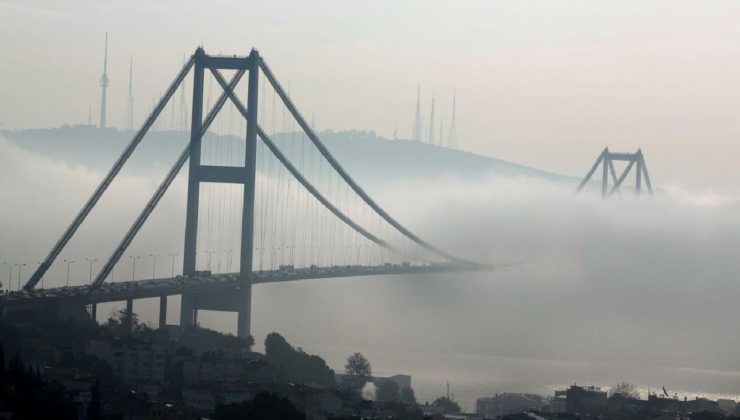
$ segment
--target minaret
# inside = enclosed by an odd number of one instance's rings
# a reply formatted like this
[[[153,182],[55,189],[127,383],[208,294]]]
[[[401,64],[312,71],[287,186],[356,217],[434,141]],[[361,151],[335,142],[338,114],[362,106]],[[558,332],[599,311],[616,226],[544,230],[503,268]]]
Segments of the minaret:
[[[107,88],[109,84],[109,81],[107,73],[107,55],[108,35],[106,31],[105,43],[104,64],[103,73],[100,81],[101,91],[100,123],[100,128],[106,128],[106,115],[107,93]]]
[[[420,105],[420,83],[417,87],[417,99],[415,116],[412,131],[412,141],[422,141],[421,132],[421,128]]]
[[[448,144],[450,148],[454,149],[458,149],[458,142],[456,128],[456,96],[453,91],[453,101],[452,114],[449,133],[448,138]]]
[[[431,106],[431,111],[429,129],[429,143],[433,145],[435,144],[435,138],[434,133],[435,131],[434,126],[435,128],[434,121],[434,111],[435,99],[434,90],[433,92]]]
[[[443,138],[444,122],[441,118],[440,122],[439,141],[439,146],[440,146],[444,147]]]
[[[134,101],[132,87],[132,69],[133,65],[131,56],[130,63],[129,81],[128,88],[128,95],[127,99],[123,126],[125,130],[133,130],[133,103]]]

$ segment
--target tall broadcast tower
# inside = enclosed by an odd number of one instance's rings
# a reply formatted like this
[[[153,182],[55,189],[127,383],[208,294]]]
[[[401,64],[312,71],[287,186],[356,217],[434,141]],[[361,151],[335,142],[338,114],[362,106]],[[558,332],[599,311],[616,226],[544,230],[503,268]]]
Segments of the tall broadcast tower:
[[[106,128],[106,114],[107,92],[107,88],[109,84],[109,80],[107,74],[107,53],[108,35],[106,31],[105,43],[104,64],[103,73],[100,80],[101,92],[100,122],[100,128]]]
[[[432,94],[431,111],[430,115],[429,134],[429,144],[435,145],[435,126],[434,122],[435,102],[435,95],[434,90]]]
[[[130,63],[129,81],[128,88],[128,95],[127,99],[123,126],[125,130],[133,130],[133,103],[134,101],[132,89],[132,69],[133,65],[131,56]]]

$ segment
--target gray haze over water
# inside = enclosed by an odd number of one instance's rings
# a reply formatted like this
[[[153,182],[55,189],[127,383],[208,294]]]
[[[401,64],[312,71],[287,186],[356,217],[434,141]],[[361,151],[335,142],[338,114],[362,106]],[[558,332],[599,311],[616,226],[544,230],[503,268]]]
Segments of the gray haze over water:
[[[628,193],[604,202],[595,194],[573,195],[573,185],[545,178],[494,174],[475,178],[453,176],[409,178],[374,184],[368,192],[397,218],[425,239],[461,256],[495,264],[517,263],[488,272],[421,276],[330,279],[255,286],[253,301],[253,332],[259,348],[267,332],[278,331],[295,345],[326,358],[332,368],[342,369],[346,356],[358,350],[366,354],[378,373],[409,373],[422,402],[443,394],[447,378],[461,404],[473,410],[475,397],[506,391],[551,392],[552,388],[576,382],[607,385],[630,380],[641,388],[664,386],[671,391],[740,395],[740,336],[736,333],[740,309],[740,262],[736,256],[740,243],[740,214],[736,197],[692,194],[673,184],[651,198],[637,201]],[[30,152],[5,139],[0,141],[0,261],[27,262],[24,279],[36,261],[42,258],[104,174],[99,170]],[[86,257],[106,258],[159,181],[169,162],[158,162],[149,170],[128,170],[118,179],[62,258],[74,258],[73,282],[78,285],[87,281]],[[139,278],[152,270],[147,254],[181,252],[186,184],[181,174],[127,254],[142,255]],[[199,318],[202,325],[233,333],[237,320],[233,314],[203,313]],[[155,322],[156,301],[136,302],[135,309],[148,321]],[[64,267],[58,262],[47,277],[47,286],[64,284]],[[123,259],[116,271],[116,279],[130,279],[131,262]],[[178,304],[169,306],[169,323],[177,322]],[[163,256],[157,270],[169,273],[169,260]],[[652,173],[655,184],[660,185],[660,174]],[[357,161],[343,162],[350,171]],[[0,271],[0,280],[5,284],[7,272]]]

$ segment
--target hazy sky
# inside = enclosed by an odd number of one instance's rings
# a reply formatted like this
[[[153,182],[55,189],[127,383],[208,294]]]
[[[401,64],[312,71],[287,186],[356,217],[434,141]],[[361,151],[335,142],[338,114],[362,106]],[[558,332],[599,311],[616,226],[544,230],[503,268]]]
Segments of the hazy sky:
[[[389,138],[397,125],[400,137],[410,137],[417,83],[421,83],[425,115],[433,88],[437,97],[437,114],[449,120],[452,92],[457,90],[459,138],[465,149],[571,175],[583,175],[603,146],[626,151],[642,147],[655,182],[661,186],[676,185],[699,192],[738,195],[735,181],[740,173],[735,162],[740,124],[735,114],[740,104],[740,3],[733,1],[486,1],[324,1],[320,2],[168,1],[23,1],[0,1],[0,45],[3,50],[0,96],[0,122],[4,128],[46,127],[86,121],[90,103],[97,118],[104,32],[110,32],[110,124],[120,126],[123,117],[129,57],[134,56],[136,115],[138,122],[179,68],[184,53],[189,53],[202,41],[210,53],[245,54],[255,45],[284,82],[291,81],[293,95],[306,115],[315,114],[318,128],[373,129]]]

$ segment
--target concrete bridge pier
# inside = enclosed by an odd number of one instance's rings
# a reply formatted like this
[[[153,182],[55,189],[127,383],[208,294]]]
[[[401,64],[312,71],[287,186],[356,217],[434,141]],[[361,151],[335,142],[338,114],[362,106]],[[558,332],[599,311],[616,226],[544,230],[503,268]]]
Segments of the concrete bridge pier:
[[[132,327],[133,313],[133,299],[127,299],[126,304],[126,308],[124,320],[126,330],[131,331]]]
[[[159,313],[159,329],[164,328],[166,327],[167,305],[167,296],[161,296],[160,298]]]
[[[182,295],[181,306],[180,326],[184,328],[188,326],[197,325],[198,310],[233,312],[237,312],[237,335],[239,338],[246,339],[250,336],[251,308],[251,284],[247,283],[228,290],[222,291],[202,292]],[[162,322],[162,311],[160,306],[160,322]]]
[[[241,303],[238,308],[237,313],[238,313],[237,322],[237,337],[243,339],[247,339],[251,333],[250,325],[251,321],[251,284],[241,285],[239,289],[238,299]]]

